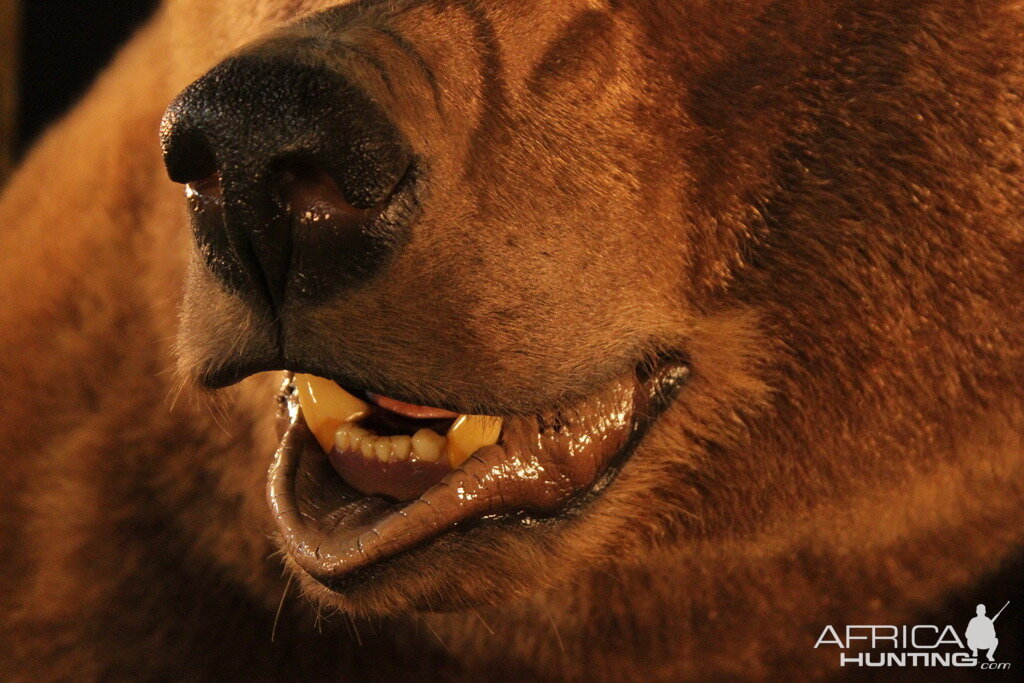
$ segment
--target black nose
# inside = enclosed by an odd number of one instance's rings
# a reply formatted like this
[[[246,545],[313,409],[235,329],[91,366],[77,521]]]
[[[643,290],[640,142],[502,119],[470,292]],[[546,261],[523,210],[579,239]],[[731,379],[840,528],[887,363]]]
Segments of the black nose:
[[[306,60],[282,58],[280,48],[273,55],[245,54],[226,60],[184,90],[169,106],[160,129],[165,163],[171,179],[186,185],[195,239],[208,267],[230,290],[278,309],[291,298],[314,299],[370,276],[403,242],[408,223],[401,190],[411,183],[411,156],[403,136],[376,103],[339,73]]]

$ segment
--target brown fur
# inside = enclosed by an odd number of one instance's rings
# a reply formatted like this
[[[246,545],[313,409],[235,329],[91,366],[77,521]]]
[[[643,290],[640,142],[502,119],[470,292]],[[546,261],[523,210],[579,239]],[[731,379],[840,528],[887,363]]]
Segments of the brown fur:
[[[457,2],[360,4],[349,36],[361,40],[359,25],[390,20],[421,50],[437,75],[441,110],[406,105],[436,96],[421,74],[395,54],[390,86],[364,73],[371,91],[432,166],[434,181],[413,238],[384,279],[289,321],[292,332],[365,369],[366,376],[482,409],[524,411],[587,392],[650,349],[682,349],[691,359],[694,378],[610,486],[576,522],[553,535],[528,529],[475,542],[472,531],[459,540],[457,555],[380,582],[369,594],[344,599],[302,583],[317,609],[288,588],[262,491],[274,442],[271,375],[255,376],[211,399],[191,388],[196,374],[259,336],[247,311],[193,264],[179,189],[166,181],[155,137],[161,113],[174,94],[233,50],[330,3],[174,0],[134,39],[79,106],[37,146],[7,187],[0,205],[0,324],[4,401],[0,670],[13,679],[452,676],[472,678],[503,670],[522,677],[624,679],[642,671],[653,678],[765,677],[772,672],[825,674],[835,662],[811,647],[826,623],[902,623],[965,592],[1015,558],[1024,540],[1024,304],[1024,168],[1021,163],[1024,122],[1024,5],[1014,0],[695,2]]]

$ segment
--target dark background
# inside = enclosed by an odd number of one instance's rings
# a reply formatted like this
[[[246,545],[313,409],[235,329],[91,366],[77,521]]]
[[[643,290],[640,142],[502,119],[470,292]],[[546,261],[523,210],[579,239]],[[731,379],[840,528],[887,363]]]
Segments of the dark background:
[[[154,10],[157,3],[153,0],[23,0],[20,4],[21,19],[20,32],[19,113],[16,137],[16,153],[20,154],[44,129],[65,111],[80,97],[96,75],[131,34]]]

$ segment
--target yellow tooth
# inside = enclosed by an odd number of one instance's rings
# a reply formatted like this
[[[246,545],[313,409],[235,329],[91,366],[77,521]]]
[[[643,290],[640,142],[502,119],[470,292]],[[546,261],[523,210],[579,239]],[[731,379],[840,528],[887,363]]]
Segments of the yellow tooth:
[[[307,424],[324,450],[329,452],[334,445],[335,432],[341,425],[363,417],[369,412],[370,405],[355,397],[330,380],[306,374],[296,374],[294,380],[298,395],[298,400]]]
[[[376,441],[375,448],[375,454],[378,460],[385,463],[392,460],[392,440],[388,437],[381,437]]]
[[[397,460],[408,460],[412,449],[412,441],[411,437],[404,435],[392,437],[393,448],[392,459]]]
[[[458,467],[474,452],[480,448],[497,443],[500,436],[502,425],[502,418],[480,415],[460,415],[448,430],[447,435],[447,449],[446,453],[452,467]]]
[[[352,425],[346,424],[340,427],[336,432],[334,445],[336,450],[339,452],[343,452],[348,449],[351,442],[351,435],[349,431]]]
[[[440,459],[445,447],[445,438],[430,429],[423,428],[417,431],[412,437],[411,441],[413,454],[415,458],[426,462],[436,462]]]

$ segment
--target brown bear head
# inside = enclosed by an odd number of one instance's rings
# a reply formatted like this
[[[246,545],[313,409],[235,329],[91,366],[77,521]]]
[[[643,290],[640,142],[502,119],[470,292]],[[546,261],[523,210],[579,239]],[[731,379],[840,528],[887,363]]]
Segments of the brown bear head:
[[[219,388],[257,372],[285,370],[282,440],[267,485],[280,548],[308,589],[327,603],[366,615],[502,603],[576,581],[603,567],[642,566],[753,530],[786,523],[853,493],[865,479],[893,481],[937,459],[949,429],[972,418],[962,401],[997,391],[1007,380],[999,351],[1018,330],[1003,286],[1009,215],[981,220],[971,206],[1017,181],[1001,170],[964,179],[962,158],[973,133],[998,115],[997,104],[933,81],[944,56],[906,28],[936,26],[955,34],[969,17],[948,3],[933,17],[918,3],[888,3],[884,12],[866,12],[855,3],[407,1],[345,4],[268,2],[177,10],[193,43],[222,59],[171,103],[161,131],[170,178],[186,185],[194,241],[180,330],[180,362],[186,377]],[[500,434],[455,459],[453,431],[431,459],[399,444],[428,428],[437,436],[466,416],[501,420]],[[313,423],[314,389],[338,394],[359,418],[324,411]],[[357,448],[331,443],[330,433],[348,420],[363,430]],[[979,153],[992,168],[1011,162],[997,141]],[[267,453],[237,467],[264,468]],[[991,62],[989,41],[971,45]]]

